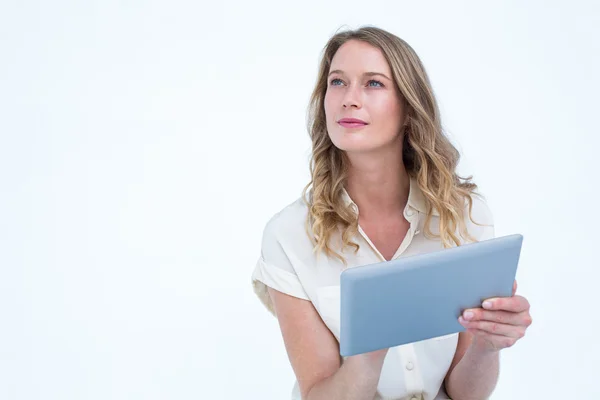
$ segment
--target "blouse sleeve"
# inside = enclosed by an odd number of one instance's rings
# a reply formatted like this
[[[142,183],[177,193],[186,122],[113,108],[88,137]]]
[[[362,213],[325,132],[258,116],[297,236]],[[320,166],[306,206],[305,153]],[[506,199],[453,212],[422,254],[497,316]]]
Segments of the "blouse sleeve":
[[[263,232],[260,257],[257,262],[252,275],[252,280],[254,291],[266,308],[274,315],[275,314],[271,300],[267,290],[267,286],[276,290],[297,298],[309,300],[304,288],[298,277],[293,265],[288,254],[282,245],[278,227],[276,220],[272,219],[266,226]]]

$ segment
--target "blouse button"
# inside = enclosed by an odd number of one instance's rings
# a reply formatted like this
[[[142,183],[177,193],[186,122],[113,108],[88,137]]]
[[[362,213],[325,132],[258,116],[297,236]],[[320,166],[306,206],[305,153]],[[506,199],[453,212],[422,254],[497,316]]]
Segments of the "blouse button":
[[[411,369],[412,371],[414,367],[413,363],[409,361],[406,365],[406,369],[410,371]]]

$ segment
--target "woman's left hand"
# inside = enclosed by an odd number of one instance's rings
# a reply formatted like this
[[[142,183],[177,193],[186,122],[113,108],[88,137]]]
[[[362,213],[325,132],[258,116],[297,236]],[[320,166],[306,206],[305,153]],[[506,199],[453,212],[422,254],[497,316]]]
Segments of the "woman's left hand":
[[[506,297],[494,298],[484,301],[481,308],[466,309],[459,318],[459,321],[473,336],[472,346],[484,351],[498,351],[504,348],[511,347],[521,338],[525,335],[526,329],[532,324],[532,319],[529,311],[531,306],[525,297],[515,295],[517,287],[516,280],[513,285],[513,293],[511,297]]]

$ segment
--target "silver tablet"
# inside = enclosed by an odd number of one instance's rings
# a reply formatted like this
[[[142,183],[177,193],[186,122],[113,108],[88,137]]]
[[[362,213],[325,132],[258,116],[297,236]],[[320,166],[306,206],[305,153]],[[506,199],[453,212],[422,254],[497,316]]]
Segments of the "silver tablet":
[[[524,236],[515,234],[442,250],[344,270],[340,281],[341,299],[340,353],[343,357],[401,345],[459,332],[466,330],[458,321],[459,315],[467,308],[479,307],[486,298],[511,296]]]

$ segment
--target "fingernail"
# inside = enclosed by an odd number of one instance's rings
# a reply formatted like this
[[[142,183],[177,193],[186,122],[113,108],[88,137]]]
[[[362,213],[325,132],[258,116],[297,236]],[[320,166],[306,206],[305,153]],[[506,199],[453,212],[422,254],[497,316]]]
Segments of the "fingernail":
[[[492,307],[492,302],[488,301],[484,301],[482,305],[484,309],[485,308],[488,309]]]
[[[467,320],[471,320],[473,318],[474,314],[474,313],[470,311],[466,311],[464,314],[464,318]]]

